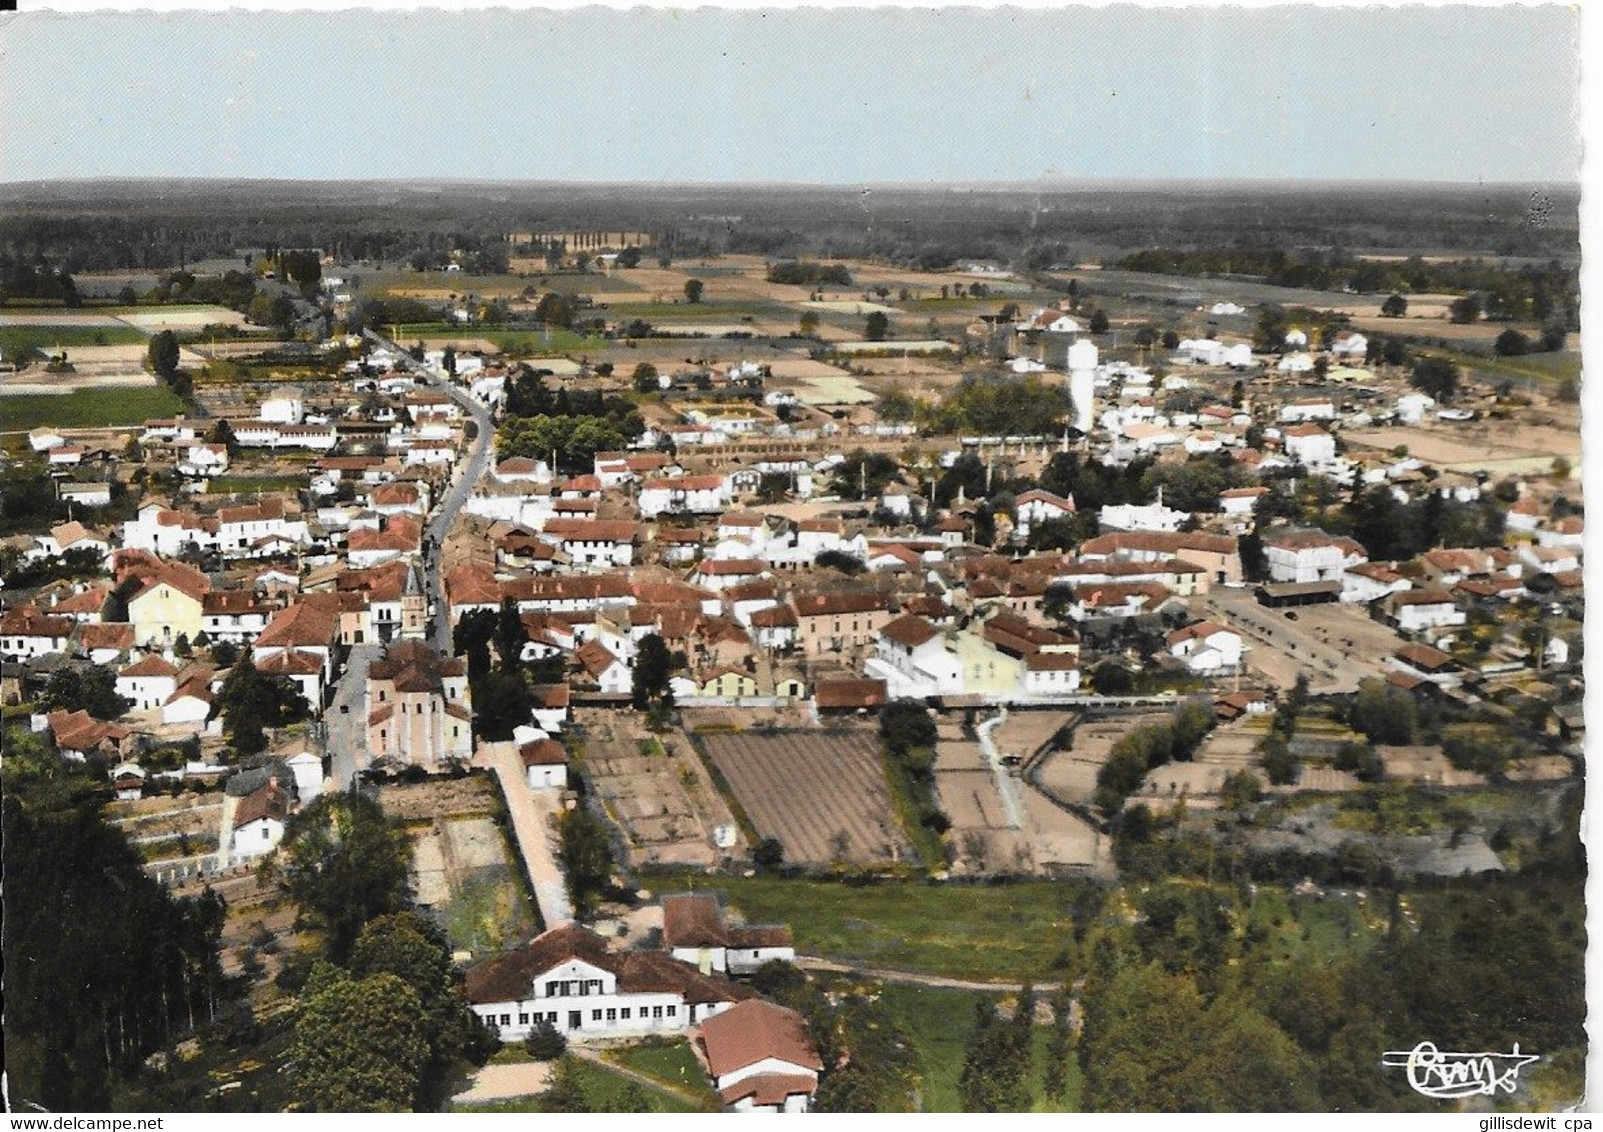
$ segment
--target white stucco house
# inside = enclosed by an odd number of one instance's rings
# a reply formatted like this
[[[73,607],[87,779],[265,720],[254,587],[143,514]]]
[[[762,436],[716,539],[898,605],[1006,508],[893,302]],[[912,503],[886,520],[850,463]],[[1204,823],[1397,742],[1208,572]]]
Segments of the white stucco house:
[[[537,1026],[546,1022],[571,1041],[662,1033],[679,1034],[742,1001],[756,998],[752,991],[715,975],[706,975],[664,953],[643,951],[611,952],[601,936],[571,923],[545,931],[529,943],[479,964],[466,973],[465,989],[470,1008],[507,1042],[522,1040]]]
[[[758,999],[743,1002],[702,1022],[693,1037],[724,1108],[738,1112],[808,1112],[823,1063],[808,1033],[804,1018],[793,1010]]]
[[[1173,631],[1168,635],[1167,644],[1170,655],[1182,660],[1190,671],[1198,675],[1209,676],[1226,675],[1239,671],[1243,653],[1242,639],[1239,634],[1217,623],[1205,620],[1196,622]]]

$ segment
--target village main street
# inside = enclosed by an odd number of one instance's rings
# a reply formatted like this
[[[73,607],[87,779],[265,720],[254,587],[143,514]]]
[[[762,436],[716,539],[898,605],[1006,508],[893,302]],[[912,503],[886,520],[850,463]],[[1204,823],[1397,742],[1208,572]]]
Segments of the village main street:
[[[458,466],[450,485],[431,516],[425,532],[424,553],[426,568],[425,587],[431,613],[431,638],[436,647],[448,654],[451,650],[449,611],[444,599],[442,572],[442,554],[445,538],[471,493],[487,469],[493,448],[494,422],[490,410],[448,379],[444,380],[427,364],[417,362],[396,343],[369,330],[368,338],[397,357],[397,368],[417,374],[428,386],[440,388],[469,415],[475,426],[476,435],[466,460]]]

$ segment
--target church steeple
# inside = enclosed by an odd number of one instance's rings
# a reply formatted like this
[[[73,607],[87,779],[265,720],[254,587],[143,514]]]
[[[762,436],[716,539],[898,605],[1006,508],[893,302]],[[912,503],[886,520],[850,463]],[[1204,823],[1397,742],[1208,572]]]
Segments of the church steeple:
[[[400,602],[401,622],[401,638],[413,640],[426,639],[428,615],[426,592],[418,565],[412,561],[408,565]]]

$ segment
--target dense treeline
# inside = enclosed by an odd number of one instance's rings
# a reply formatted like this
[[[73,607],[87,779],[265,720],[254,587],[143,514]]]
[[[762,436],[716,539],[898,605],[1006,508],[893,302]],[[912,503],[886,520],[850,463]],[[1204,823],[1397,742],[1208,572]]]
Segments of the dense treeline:
[[[1087,1110],[1169,1111],[1281,1109],[1347,1111],[1410,1109],[1434,1104],[1411,1092],[1402,1071],[1380,1067],[1381,1054],[1428,1038],[1443,1050],[1510,1050],[1514,1044],[1543,1057],[1538,1073],[1554,1074],[1555,1103],[1578,1098],[1585,1045],[1583,851],[1578,835],[1579,790],[1564,801],[1562,828],[1545,838],[1517,874],[1454,880],[1404,896],[1384,877],[1370,900],[1384,920],[1375,942],[1351,941],[1337,956],[1316,964],[1276,943],[1284,917],[1253,910],[1257,895],[1224,845],[1214,845],[1206,854],[1206,873],[1150,884],[1135,894],[1135,923],[1128,929],[1103,925],[1091,947],[1084,995],[1085,1025],[1078,1050],[1085,1079],[1083,1099]]]
[[[939,403],[915,402],[914,415],[921,428],[929,432],[1056,436],[1062,432],[1072,411],[1072,396],[1062,383],[1049,383],[1033,376],[1018,378],[1009,376],[969,375]]]
[[[772,264],[768,269],[767,276],[768,282],[809,286],[820,284],[836,284],[848,287],[852,285],[852,277],[845,264],[826,264],[803,261]]]
[[[1122,258],[1117,266],[1129,270],[1179,275],[1252,277],[1282,287],[1367,294],[1448,293],[1477,296],[1477,310],[1492,320],[1560,318],[1571,330],[1578,329],[1579,271],[1556,260],[1512,267],[1477,259],[1430,262],[1416,255],[1401,261],[1363,260],[1341,250],[1326,252],[1292,252],[1281,248],[1227,247],[1186,249],[1160,248],[1144,250]]]
[[[1235,188],[1205,193],[1178,188],[1131,187],[1075,191],[1050,183],[972,190],[801,188],[715,186],[651,189],[618,186],[321,184],[178,182],[157,184],[102,182],[17,186],[0,209],[12,256],[48,254],[72,271],[169,268],[242,249],[275,246],[319,248],[338,257],[433,267],[458,251],[467,270],[500,270],[510,232],[607,230],[661,232],[654,254],[674,257],[739,251],[779,258],[876,257],[930,270],[968,259],[999,260],[1032,269],[1074,263],[1083,251],[1230,243],[1246,232],[1274,231],[1287,247],[1433,247],[1473,254],[1575,257],[1578,241],[1574,190],[1555,190],[1545,224],[1530,224],[1531,192],[1517,187],[1342,189]]]
[[[1113,746],[1107,759],[1097,773],[1094,797],[1096,805],[1106,813],[1115,814],[1123,807],[1125,799],[1139,787],[1149,770],[1173,761],[1189,761],[1215,721],[1212,710],[1207,703],[1198,701],[1185,704],[1176,710],[1169,720],[1138,726],[1125,733]]]
[[[591,469],[596,452],[622,449],[645,433],[644,421],[634,404],[627,399],[598,391],[558,388],[554,393],[537,374],[526,368],[509,386],[504,419],[497,436],[497,454],[500,459],[519,456],[550,462],[554,455],[558,470],[566,474],[581,474]]]
[[[15,299],[49,302],[60,302],[69,307],[80,306],[81,300],[76,284],[65,268],[59,268],[43,255],[36,255],[30,258],[11,255],[0,250],[0,303]]]
[[[116,1079],[135,1070],[149,1053],[210,1022],[229,994],[216,951],[225,913],[221,900],[212,895],[177,900],[144,873],[141,860],[124,835],[100,815],[110,793],[104,780],[84,770],[70,770],[36,736],[9,730],[3,779],[6,1009],[5,1065],[12,1104],[29,1102],[53,1110],[106,1110]]]

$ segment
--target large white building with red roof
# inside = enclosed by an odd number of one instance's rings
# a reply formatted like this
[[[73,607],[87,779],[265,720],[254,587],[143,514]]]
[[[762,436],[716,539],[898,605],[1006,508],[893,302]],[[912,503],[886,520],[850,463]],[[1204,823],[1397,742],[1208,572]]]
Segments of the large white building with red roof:
[[[741,1002],[755,998],[754,992],[717,975],[705,974],[663,953],[644,951],[612,952],[603,937],[570,923],[549,930],[525,945],[483,962],[466,972],[465,989],[470,1008],[506,1041],[521,1040],[544,1022],[571,1040],[680,1033]]]

